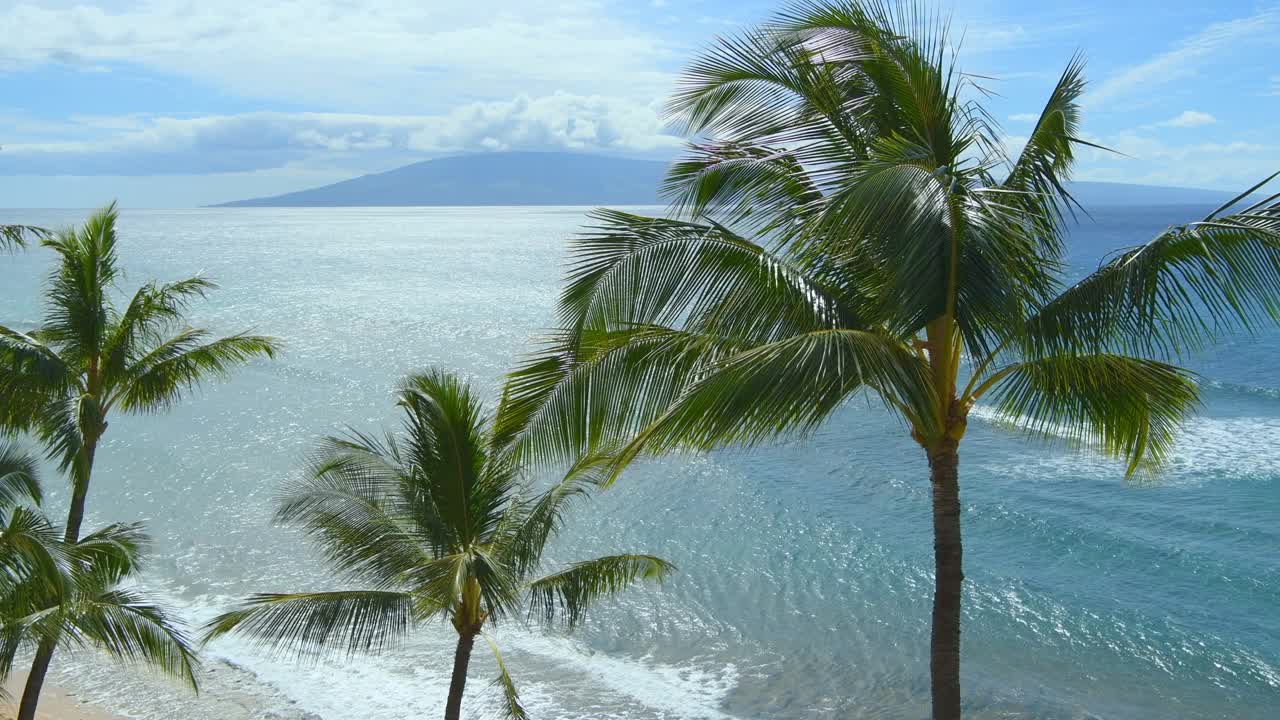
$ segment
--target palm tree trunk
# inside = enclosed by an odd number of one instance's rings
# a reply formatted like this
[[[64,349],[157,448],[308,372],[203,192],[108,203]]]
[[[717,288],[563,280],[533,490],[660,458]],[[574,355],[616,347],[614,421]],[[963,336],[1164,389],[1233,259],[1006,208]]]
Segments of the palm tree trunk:
[[[86,439],[77,467],[73,466],[73,492],[64,533],[64,543],[73,544],[79,540],[81,528],[85,513],[85,508],[94,459],[96,454],[96,440]]]
[[[55,644],[45,639],[38,646],[31,670],[26,681],[20,703],[16,720],[34,720],[39,698],[54,650]]]
[[[88,490],[96,449],[96,440],[86,439],[79,461],[72,469],[73,481],[73,492],[64,533],[64,542],[71,544],[78,542],[84,517]],[[21,700],[17,720],[34,720],[37,703],[56,647],[56,642],[46,641],[41,642],[34,657]]]
[[[445,714],[445,720],[460,720],[460,711],[467,675],[467,671],[476,633],[470,632],[461,632],[458,639]]]
[[[958,720],[961,716],[960,676],[961,602],[963,577],[959,495],[958,488],[958,442],[948,439],[929,453],[934,531],[935,575],[935,590],[933,607],[930,664],[933,720]]]

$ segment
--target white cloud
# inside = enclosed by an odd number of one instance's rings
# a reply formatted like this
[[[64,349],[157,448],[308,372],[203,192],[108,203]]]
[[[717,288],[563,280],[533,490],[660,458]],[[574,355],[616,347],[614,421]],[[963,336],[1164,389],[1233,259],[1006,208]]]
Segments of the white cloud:
[[[672,154],[681,141],[665,133],[657,109],[620,98],[556,93],[539,97],[519,96],[511,100],[469,103],[439,115],[386,115],[262,112],[182,118],[162,116],[84,117],[55,125],[46,134],[54,138],[7,143],[0,157],[0,175],[127,175],[246,172],[296,165],[367,169],[402,164],[427,156],[470,151],[511,150],[566,150],[664,156]]]
[[[1022,123],[1029,122],[1035,122],[1039,120],[1039,115],[1034,113],[1019,113],[1008,116],[1010,121]]]
[[[1088,139],[1118,152],[1112,153],[1095,150],[1081,151],[1081,170],[1076,179],[1233,190],[1244,190],[1280,168],[1280,144],[1245,140],[1176,144],[1160,140],[1138,131],[1126,131],[1109,136]]]
[[[611,15],[595,0],[523,0],[520,4],[495,0],[401,2],[397,0],[332,0],[324,2],[209,0],[201,3],[132,1],[124,4],[105,1],[91,5],[14,4],[0,11],[5,40],[0,45],[0,71],[35,67],[49,63],[98,68],[128,64],[218,87],[236,95],[290,101],[312,107],[336,107],[365,112],[411,113],[441,112],[454,103],[562,91],[583,95],[607,93],[648,101],[668,93],[672,72],[683,60],[665,39]]]
[[[1230,53],[1238,49],[1239,44],[1257,39],[1272,40],[1280,26],[1280,10],[1268,9],[1249,17],[1211,24],[1200,32],[1185,39],[1174,49],[1158,55],[1145,62],[1127,69],[1105,80],[1084,98],[1085,105],[1096,107],[1123,97],[1139,93],[1149,94],[1157,87],[1196,74],[1202,65],[1219,53]]]
[[[1172,118],[1152,124],[1151,127],[1184,128],[1194,128],[1214,124],[1218,121],[1213,115],[1199,111],[1187,110]]]

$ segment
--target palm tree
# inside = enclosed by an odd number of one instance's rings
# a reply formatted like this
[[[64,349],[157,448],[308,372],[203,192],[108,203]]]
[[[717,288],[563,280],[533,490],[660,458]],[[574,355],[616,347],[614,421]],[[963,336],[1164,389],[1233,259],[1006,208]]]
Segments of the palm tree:
[[[116,209],[113,204],[93,214],[81,228],[62,232],[41,242],[57,254],[58,262],[48,281],[45,319],[40,328],[28,334],[0,324],[0,431],[31,430],[45,445],[49,455],[72,480],[72,493],[63,539],[69,546],[80,540],[95,454],[112,412],[155,413],[171,407],[207,378],[226,375],[233,368],[258,357],[273,357],[278,345],[272,338],[244,333],[215,339],[205,330],[187,327],[181,322],[188,303],[217,286],[200,276],[167,284],[147,283],[137,290],[123,311],[111,302],[121,272],[117,262]],[[37,696],[56,645],[51,640],[38,647],[28,680],[27,694]]]
[[[276,516],[279,522],[304,529],[338,576],[371,589],[306,593],[257,595],[207,625],[207,640],[232,632],[244,632],[266,645],[296,652],[327,650],[378,652],[416,627],[434,619],[449,619],[458,637],[445,713],[446,720],[459,718],[472,646],[485,627],[514,615],[527,597],[529,614],[552,622],[558,615],[572,628],[591,604],[642,579],[663,580],[674,568],[651,555],[613,555],[580,562],[535,579],[547,542],[557,534],[572,503],[591,494],[607,464],[601,459],[578,462],[551,488],[536,494],[521,467],[495,448],[483,409],[469,387],[450,373],[434,370],[405,378],[396,395],[405,415],[402,434],[378,439],[359,432],[324,439],[300,478],[285,485]],[[496,659],[508,717],[525,718],[516,689],[492,639],[486,637]]]
[[[85,537],[72,546],[62,543],[56,528],[37,508],[41,497],[34,458],[18,451],[13,443],[0,444],[0,684],[9,677],[17,654],[25,648],[93,646],[104,650],[118,660],[144,662],[179,677],[195,689],[195,661],[191,645],[179,623],[132,586],[147,538],[138,525],[113,525]],[[20,703],[18,718],[34,718],[41,687],[28,684]]]
[[[930,665],[934,719],[959,718],[962,555],[958,459],[969,413],[981,401],[1030,433],[1089,444],[1127,460],[1127,474],[1156,470],[1200,396],[1195,376],[1174,363],[1228,331],[1280,319],[1280,195],[1228,214],[1262,184],[1199,221],[1171,227],[1153,239],[1104,260],[1096,271],[1068,287],[1062,280],[1064,234],[1075,207],[1066,185],[1080,140],[1078,100],[1085,88],[1080,60],[1069,63],[1020,153],[1010,158],[977,86],[949,60],[945,33],[917,8],[863,2],[797,4],[763,27],[719,42],[689,69],[669,107],[674,120],[699,140],[667,176],[674,220],[599,210],[589,231],[572,245],[570,267],[550,345],[510,376],[495,427],[505,449],[535,466],[608,450],[616,455],[610,478],[641,454],[747,445],[813,430],[855,394],[875,396],[903,421],[928,462],[933,508],[935,579]]]

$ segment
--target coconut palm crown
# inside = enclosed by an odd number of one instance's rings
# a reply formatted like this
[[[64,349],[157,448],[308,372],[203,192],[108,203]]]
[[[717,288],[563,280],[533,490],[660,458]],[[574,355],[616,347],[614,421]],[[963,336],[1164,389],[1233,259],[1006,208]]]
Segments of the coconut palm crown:
[[[133,580],[141,568],[148,539],[138,524],[115,524],[88,535],[73,545],[64,544],[59,530],[38,510],[42,495],[35,459],[8,442],[0,444],[0,685],[9,677],[19,653],[44,647],[95,648],[122,662],[142,663],[179,678],[195,689],[198,664],[183,625],[162,607],[148,599]],[[34,716],[41,688],[27,685],[20,701],[19,717]]]
[[[41,244],[57,253],[57,263],[47,282],[46,313],[43,323],[31,333],[0,324],[0,430],[31,430],[46,446],[50,455],[73,480],[73,500],[64,534],[71,543],[79,536],[95,451],[112,412],[155,413],[173,406],[204,380],[220,376],[256,357],[273,357],[278,345],[272,338],[244,333],[216,339],[208,331],[185,326],[182,316],[188,305],[217,286],[200,276],[171,283],[148,282],[136,291],[125,308],[116,308],[112,298],[123,270],[118,266],[116,226],[118,214],[114,204],[93,214],[82,227],[46,237]]]
[[[538,465],[604,452],[616,455],[610,479],[639,455],[746,445],[813,430],[855,394],[876,396],[902,420],[929,463],[935,537],[935,582],[931,667],[934,718],[958,718],[961,706],[959,670],[962,569],[958,457],[970,412],[980,401],[1029,433],[1092,445],[1126,460],[1128,476],[1157,469],[1169,452],[1181,421],[1199,405],[1195,376],[1175,363],[1227,333],[1280,319],[1280,195],[1243,203],[1262,183],[1218,210],[1108,258],[1079,282],[1063,282],[1063,242],[1077,208],[1066,184],[1079,146],[1083,64],[1077,57],[1067,65],[1022,149],[1011,157],[977,82],[956,69],[943,25],[915,6],[864,2],[796,3],[765,26],[718,42],[687,70],[669,107],[673,123],[697,140],[670,171],[664,188],[672,200],[671,218],[602,210],[570,249],[570,267],[549,346],[510,375],[495,430],[507,451]]]
[[[263,645],[285,651],[379,652],[420,625],[439,619],[448,620],[458,637],[445,718],[459,718],[472,645],[485,628],[522,613],[575,626],[591,603],[619,592],[640,579],[661,580],[674,569],[667,562],[649,555],[615,555],[579,562],[539,577],[544,549],[560,528],[570,507],[597,488],[605,462],[581,461],[548,489],[536,493],[521,467],[496,449],[481,405],[468,386],[450,373],[435,370],[406,378],[396,394],[404,415],[402,432],[379,439],[359,432],[323,440],[302,474],[284,485],[276,516],[284,524],[299,527],[319,548],[338,577],[368,589],[325,592],[257,595],[208,624],[208,639],[234,632],[245,633]],[[525,717],[525,711],[496,646],[491,639],[508,717]]]

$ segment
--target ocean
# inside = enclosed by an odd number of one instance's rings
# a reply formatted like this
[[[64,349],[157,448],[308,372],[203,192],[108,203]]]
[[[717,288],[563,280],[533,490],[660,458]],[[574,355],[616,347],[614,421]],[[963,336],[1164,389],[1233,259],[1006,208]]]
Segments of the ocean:
[[[240,371],[165,415],[114,418],[98,457],[87,526],[145,519],[156,542],[145,583],[198,623],[248,593],[333,587],[298,534],[270,526],[273,493],[319,436],[349,426],[374,430],[397,422],[390,391],[403,374],[434,364],[463,372],[494,398],[501,376],[552,318],[568,238],[584,223],[584,208],[389,208],[124,210],[120,226],[126,287],[203,272],[222,286],[191,318],[223,334],[247,328],[283,338],[284,357]],[[680,572],[661,588],[640,589],[598,609],[575,634],[509,624],[494,634],[534,719],[922,719],[928,716],[928,630],[932,564],[926,459],[905,430],[873,403],[854,402],[811,438],[763,449],[646,461],[574,516],[551,554],[560,563],[613,551],[647,551],[674,561]],[[1155,483],[1125,483],[1120,463],[1009,431],[979,407],[960,455],[966,562],[963,671],[967,717],[1023,719],[1271,718],[1280,700],[1280,332],[1268,327],[1255,337],[1234,336],[1191,363],[1204,383],[1204,410],[1187,424],[1167,470]],[[218,641],[206,649],[205,691],[198,701],[174,684],[75,652],[55,659],[54,681],[134,718],[375,720],[435,716],[444,703],[452,652],[452,630],[444,624],[425,628],[403,647],[382,656],[297,661],[268,655],[243,640]],[[1110,250],[1144,241],[1169,224],[1195,218],[1203,208],[1100,208],[1076,228],[1069,243],[1071,272],[1081,275]],[[52,254],[39,250],[0,259],[0,322],[27,328],[40,321],[40,287]],[[478,644],[463,715],[488,718],[498,711],[494,662]],[[85,217],[84,211],[5,211],[10,220],[64,227]],[[67,502],[66,482],[49,471],[44,478],[56,516]]]

